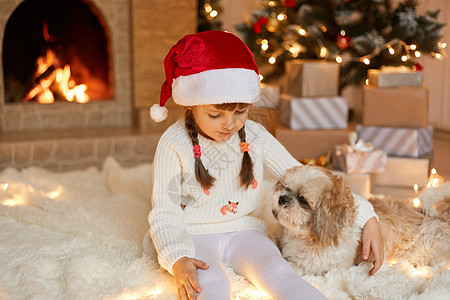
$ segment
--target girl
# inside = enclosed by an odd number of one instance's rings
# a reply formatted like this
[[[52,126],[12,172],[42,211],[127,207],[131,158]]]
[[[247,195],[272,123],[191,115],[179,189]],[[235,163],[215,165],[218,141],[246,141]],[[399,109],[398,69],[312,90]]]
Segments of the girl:
[[[166,80],[162,87],[160,105],[152,106],[151,113],[153,120],[159,121],[168,116],[164,104],[171,95],[176,103],[186,108],[185,116],[166,130],[159,141],[154,160],[153,208],[149,215],[150,234],[158,254],[158,260],[162,267],[174,276],[180,299],[231,299],[231,285],[222,262],[231,265],[236,273],[241,275],[275,299],[326,299],[319,291],[301,279],[282,257],[278,249],[265,234],[266,226],[264,222],[249,215],[259,206],[264,196],[259,184],[263,182],[264,172],[268,172],[278,178],[289,168],[300,165],[275,138],[257,123],[247,120],[249,105],[257,101],[259,97],[259,74],[251,52],[242,41],[231,33],[216,31],[210,31],[185,36],[170,50],[164,61]],[[371,250],[376,258],[372,274],[379,268],[383,259],[381,235],[374,211],[367,201],[360,204],[358,222],[363,228],[363,254],[366,258]]]

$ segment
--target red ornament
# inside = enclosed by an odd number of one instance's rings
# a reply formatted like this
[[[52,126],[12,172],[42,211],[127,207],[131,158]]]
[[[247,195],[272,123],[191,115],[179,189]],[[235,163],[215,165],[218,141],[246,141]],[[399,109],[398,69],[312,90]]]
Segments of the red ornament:
[[[340,34],[339,33],[336,39],[336,44],[340,50],[342,50],[346,49],[350,47],[350,42],[351,38],[350,37],[346,35],[344,36]]]
[[[256,33],[260,34],[262,29],[262,25],[263,25],[268,23],[268,19],[266,17],[260,16],[257,21],[253,24],[253,28],[255,32]]]
[[[413,69],[415,71],[421,71],[423,70],[423,66],[419,63],[415,63]]]
[[[290,8],[294,8],[296,4],[295,1],[296,0],[285,0],[284,2],[285,6],[286,6]]]

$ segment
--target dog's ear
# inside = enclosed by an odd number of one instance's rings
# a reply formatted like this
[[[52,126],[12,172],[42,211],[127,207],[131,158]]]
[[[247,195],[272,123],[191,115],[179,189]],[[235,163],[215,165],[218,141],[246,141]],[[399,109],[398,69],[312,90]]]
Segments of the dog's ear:
[[[329,174],[332,184],[331,188],[325,192],[321,201],[316,208],[313,215],[312,224],[310,224],[310,233],[314,241],[324,246],[334,245],[336,246],[343,228],[351,224],[354,217],[354,200],[350,189],[344,182],[341,176],[338,176]]]

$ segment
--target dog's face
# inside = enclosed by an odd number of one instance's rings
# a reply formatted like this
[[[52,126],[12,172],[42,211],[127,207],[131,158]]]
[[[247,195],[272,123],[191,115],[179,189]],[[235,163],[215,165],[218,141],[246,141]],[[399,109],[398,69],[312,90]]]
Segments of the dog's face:
[[[350,190],[343,182],[342,178],[331,174],[329,171],[322,167],[311,165],[304,165],[306,166],[295,167],[287,171],[274,186],[274,193],[272,197],[271,206],[273,214],[278,220],[281,225],[289,230],[293,234],[307,231],[313,240],[325,244],[336,243],[341,228],[348,223],[349,217],[353,212],[353,198]]]

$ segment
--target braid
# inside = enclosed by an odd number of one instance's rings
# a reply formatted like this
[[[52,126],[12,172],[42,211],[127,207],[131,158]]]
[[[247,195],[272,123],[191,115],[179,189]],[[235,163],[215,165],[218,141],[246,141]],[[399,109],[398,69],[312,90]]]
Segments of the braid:
[[[248,152],[249,151],[247,151],[243,153],[243,157],[242,162],[240,173],[239,175],[241,183],[241,186],[248,188],[253,182],[254,177],[253,174],[253,164],[250,156]],[[244,126],[238,131],[239,137],[241,142],[246,142],[245,126]]]
[[[209,173],[205,168],[202,162],[200,157],[195,157],[195,176],[197,180],[201,185],[204,189],[209,189],[214,185],[215,178],[209,174]],[[185,126],[187,130],[188,134],[191,139],[193,146],[199,145],[198,138],[198,133],[196,127],[195,121],[191,110],[187,110],[185,118]]]

